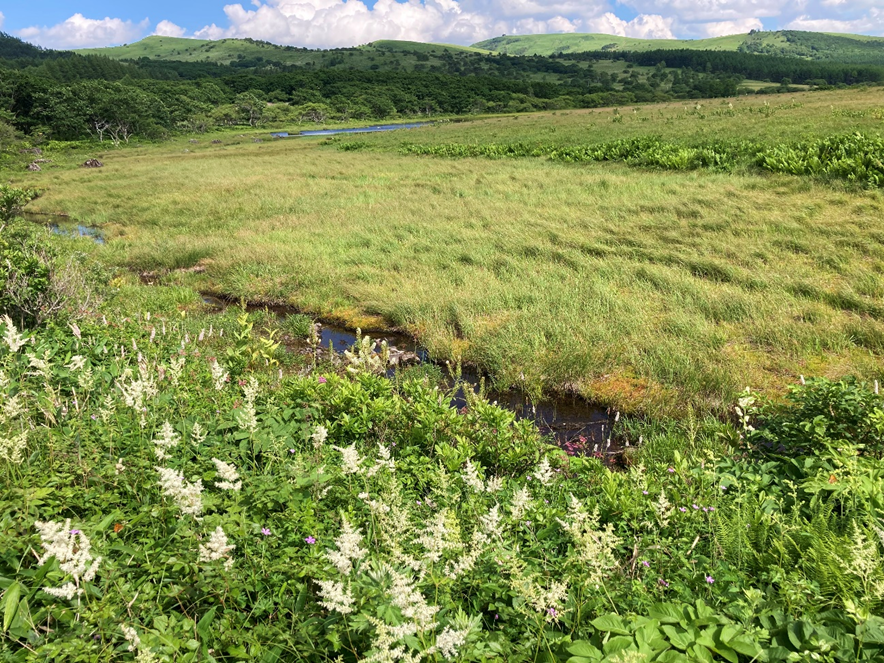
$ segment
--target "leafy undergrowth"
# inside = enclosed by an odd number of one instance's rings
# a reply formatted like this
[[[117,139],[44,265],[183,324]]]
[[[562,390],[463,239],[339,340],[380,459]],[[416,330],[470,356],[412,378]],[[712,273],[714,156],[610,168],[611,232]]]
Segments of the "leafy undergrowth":
[[[878,135],[872,136],[856,133],[829,137],[800,143],[768,145],[746,141],[722,140],[700,145],[686,145],[670,142],[655,136],[623,139],[598,145],[569,147],[528,143],[450,144],[432,145],[406,144],[399,149],[402,154],[454,157],[544,157],[550,160],[571,163],[611,161],[621,161],[633,166],[666,170],[682,171],[704,169],[720,172],[731,172],[738,168],[752,168],[768,172],[817,177],[824,180],[840,180],[872,188],[884,187],[884,140]],[[339,149],[350,151],[365,148],[367,143],[339,143]]]
[[[261,339],[250,339],[248,315],[235,327],[179,314],[172,305],[165,312],[104,318],[100,313],[74,323],[21,332],[8,317],[0,327],[0,467],[5,485],[0,501],[0,611],[4,636],[0,654],[6,661],[334,661],[696,661],[879,660],[884,654],[884,562],[882,551],[882,399],[855,383],[811,382],[795,391],[794,404],[758,406],[750,394],[738,404],[739,427],[690,419],[687,429],[649,424],[628,471],[611,471],[592,458],[571,457],[544,443],[531,424],[477,398],[462,412],[450,407],[448,397],[419,372],[386,379],[377,357],[358,350],[323,370],[286,374]]]

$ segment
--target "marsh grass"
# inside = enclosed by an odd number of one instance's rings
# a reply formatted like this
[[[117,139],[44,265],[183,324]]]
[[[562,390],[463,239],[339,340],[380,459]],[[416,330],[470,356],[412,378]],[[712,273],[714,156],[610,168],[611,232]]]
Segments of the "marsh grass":
[[[415,335],[437,358],[476,363],[491,374],[499,386],[526,384],[547,390],[574,389],[595,400],[633,411],[682,415],[687,404],[707,410],[721,408],[747,384],[773,393],[802,374],[883,378],[880,357],[884,343],[884,234],[880,226],[884,196],[791,177],[648,172],[615,164],[556,164],[539,160],[427,159],[396,154],[402,136],[359,136],[380,151],[343,152],[300,140],[199,147],[185,154],[177,144],[113,153],[101,171],[61,170],[26,177],[27,184],[46,190],[34,209],[69,212],[80,222],[101,224],[109,245],[95,248],[106,260],[137,270],[169,269],[165,281],[267,303],[289,303],[308,313],[362,328],[399,327]],[[560,142],[618,138],[640,131],[679,139],[724,132],[749,140],[805,135],[810,125],[820,133],[881,125],[869,112],[859,119],[832,112],[831,107],[884,107],[881,89],[767,99],[775,109],[765,116],[763,100],[735,101],[736,114],[698,118],[676,104],[643,108],[615,125],[604,112],[536,115],[414,130],[408,140],[503,140],[496,127],[528,140],[537,134]],[[590,123],[605,120],[603,136]],[[205,272],[177,271],[201,265]],[[710,109],[731,109],[710,101]]]

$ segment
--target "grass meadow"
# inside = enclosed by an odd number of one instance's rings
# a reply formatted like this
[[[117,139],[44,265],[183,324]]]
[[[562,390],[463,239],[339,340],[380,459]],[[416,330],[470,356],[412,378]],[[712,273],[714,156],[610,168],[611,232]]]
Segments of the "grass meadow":
[[[438,358],[474,363],[490,373],[498,384],[536,391],[575,390],[590,399],[628,411],[671,415],[685,412],[685,406],[721,411],[746,385],[774,394],[802,374],[835,377],[850,373],[869,379],[884,379],[880,355],[884,348],[884,196],[881,192],[793,177],[734,173],[647,171],[620,164],[560,164],[538,159],[443,159],[400,155],[401,143],[542,141],[572,146],[652,134],[686,144],[714,139],[784,141],[858,131],[872,134],[884,127],[884,90],[874,89],[628,108],[495,118],[357,138],[369,149],[348,153],[313,139],[252,143],[251,136],[225,135],[222,144],[176,142],[105,152],[101,171],[60,168],[14,177],[15,184],[37,187],[45,194],[28,209],[68,213],[83,223],[100,225],[110,242],[93,248],[107,261],[139,271],[168,270],[165,281],[262,302],[292,304],[312,314],[368,329],[398,327],[413,334]]]

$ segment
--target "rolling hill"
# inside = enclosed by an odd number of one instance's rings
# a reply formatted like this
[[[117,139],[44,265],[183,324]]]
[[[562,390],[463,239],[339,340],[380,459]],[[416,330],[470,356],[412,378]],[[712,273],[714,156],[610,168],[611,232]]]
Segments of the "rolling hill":
[[[638,39],[600,34],[552,34],[498,37],[474,44],[475,48],[512,55],[546,55],[594,51],[607,51],[694,50],[733,51],[856,64],[884,64],[884,38],[858,35],[792,31],[759,32],[706,39],[687,40]]]

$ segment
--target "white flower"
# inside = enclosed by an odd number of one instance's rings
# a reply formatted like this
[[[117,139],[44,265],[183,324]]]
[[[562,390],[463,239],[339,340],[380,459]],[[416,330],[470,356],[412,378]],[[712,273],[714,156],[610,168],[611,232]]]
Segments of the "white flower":
[[[502,477],[494,476],[489,479],[486,483],[485,490],[489,493],[495,493],[500,491],[503,487],[504,482]]]
[[[71,601],[74,596],[82,594],[83,590],[78,588],[73,582],[69,582],[57,588],[47,587],[42,588],[44,592],[58,598],[63,598]]]
[[[513,497],[510,509],[511,516],[513,520],[519,520],[530,504],[532,497],[526,486],[523,486]]]
[[[213,562],[221,559],[225,559],[225,569],[229,569],[232,564],[232,559],[229,554],[237,546],[228,544],[228,539],[221,526],[218,526],[211,535],[207,544],[198,546],[199,554],[199,561],[204,562]]]
[[[3,339],[11,352],[15,353],[28,342],[23,335],[18,332],[9,315],[4,315],[3,321],[4,320],[6,327]]]
[[[326,440],[328,435],[328,431],[327,428],[321,425],[317,425],[314,431],[311,436],[313,443],[314,448],[319,449]]]
[[[395,461],[392,460],[390,450],[386,447],[379,443],[378,444],[378,453],[379,457],[376,461],[375,465],[368,469],[367,476],[372,476],[382,468],[387,467],[391,472],[395,472]]]
[[[115,474],[119,475],[120,474],[125,471],[125,467],[123,463],[123,459],[118,457],[118,461],[115,466]]]
[[[479,493],[483,492],[485,488],[483,480],[480,476],[477,468],[472,464],[471,460],[468,459],[465,464],[464,470],[461,475],[463,480],[474,492]]]
[[[198,422],[195,422],[192,429],[192,436],[191,441],[193,445],[198,447],[200,445],[205,441],[206,437],[206,433]]]
[[[23,453],[26,448],[27,440],[27,431],[25,430],[16,436],[8,438],[0,438],[0,458],[7,462],[16,465],[23,463]]]
[[[164,460],[171,457],[167,452],[171,449],[177,446],[180,440],[180,436],[176,433],[171,425],[167,420],[161,427],[160,437],[154,440],[155,447],[154,451],[156,456],[159,460]]]
[[[338,451],[342,454],[342,472],[345,474],[360,474],[363,470],[361,467],[361,460],[354,442],[354,444],[349,447],[343,447],[333,446],[332,448]]]
[[[547,486],[553,481],[554,474],[550,466],[548,458],[544,457],[536,469],[534,474],[537,479],[542,485]]]
[[[121,629],[125,640],[130,643],[128,647],[128,651],[134,651],[140,647],[141,641],[134,628],[122,624]]]
[[[70,363],[65,366],[69,371],[75,372],[81,370],[85,365],[86,360],[84,356],[76,355],[71,358]]]
[[[437,636],[435,646],[446,660],[451,660],[455,658],[457,654],[457,649],[465,644],[470,629],[458,630],[453,630],[447,625],[444,630]]]
[[[212,462],[215,464],[217,472],[222,481],[215,483],[215,486],[224,490],[238,491],[242,488],[242,483],[234,465],[226,463],[216,458],[212,458]]]
[[[391,567],[385,565],[384,570],[391,576],[393,583],[389,594],[392,604],[400,609],[404,617],[413,621],[419,630],[426,630],[434,624],[435,614],[439,611],[440,607],[428,605],[425,598],[413,585],[413,579],[399,573]]]
[[[176,504],[184,514],[198,516],[202,508],[201,496],[202,488],[202,482],[198,479],[195,483],[190,483],[185,480],[183,474],[169,468],[155,467],[160,476],[160,486],[164,494],[174,500]]]
[[[352,562],[360,560],[367,554],[366,550],[359,547],[362,540],[361,530],[353,528],[345,518],[342,522],[342,534],[334,540],[338,550],[326,550],[326,556],[342,575],[349,575],[352,569]]]
[[[169,379],[172,386],[178,386],[182,374],[186,359],[182,354],[178,356],[174,357],[170,360]]]
[[[147,424],[144,415],[146,401],[157,395],[157,388],[146,363],[140,361],[138,380],[133,377],[131,370],[127,369],[117,383],[123,397],[125,404],[140,413],[142,428]]]
[[[101,557],[93,557],[91,553],[91,542],[79,529],[71,529],[71,520],[67,519],[64,523],[51,521],[47,522],[35,522],[35,527],[40,535],[44,554],[38,557],[38,564],[42,567],[51,557],[56,559],[62,572],[73,577],[73,583],[68,583],[59,588],[43,588],[48,594],[69,599],[82,592],[79,588],[80,581],[89,582],[93,580],[101,562]]]
[[[48,360],[48,350],[43,359],[39,358],[35,355],[31,354],[27,354],[29,361],[29,366],[36,369],[36,373],[29,373],[29,375],[38,375],[48,379],[51,377],[50,369],[52,365]]]
[[[242,430],[247,430],[253,434],[257,431],[258,427],[257,415],[255,405],[255,401],[259,391],[257,380],[253,377],[250,377],[248,383],[243,386],[244,398],[244,404],[238,415],[239,424]]]
[[[341,614],[347,614],[353,611],[354,600],[352,595],[349,590],[346,590],[341,582],[331,581],[316,581],[320,588],[320,596],[325,600],[318,602],[324,607],[329,610],[338,612]]]
[[[501,539],[503,534],[501,526],[501,517],[499,513],[499,505],[495,503],[495,506],[486,514],[480,517],[479,521],[481,526],[482,532],[490,538]]]
[[[228,378],[228,373],[224,368],[217,360],[213,360],[210,365],[211,369],[211,374],[215,390],[219,391],[223,390]]]

